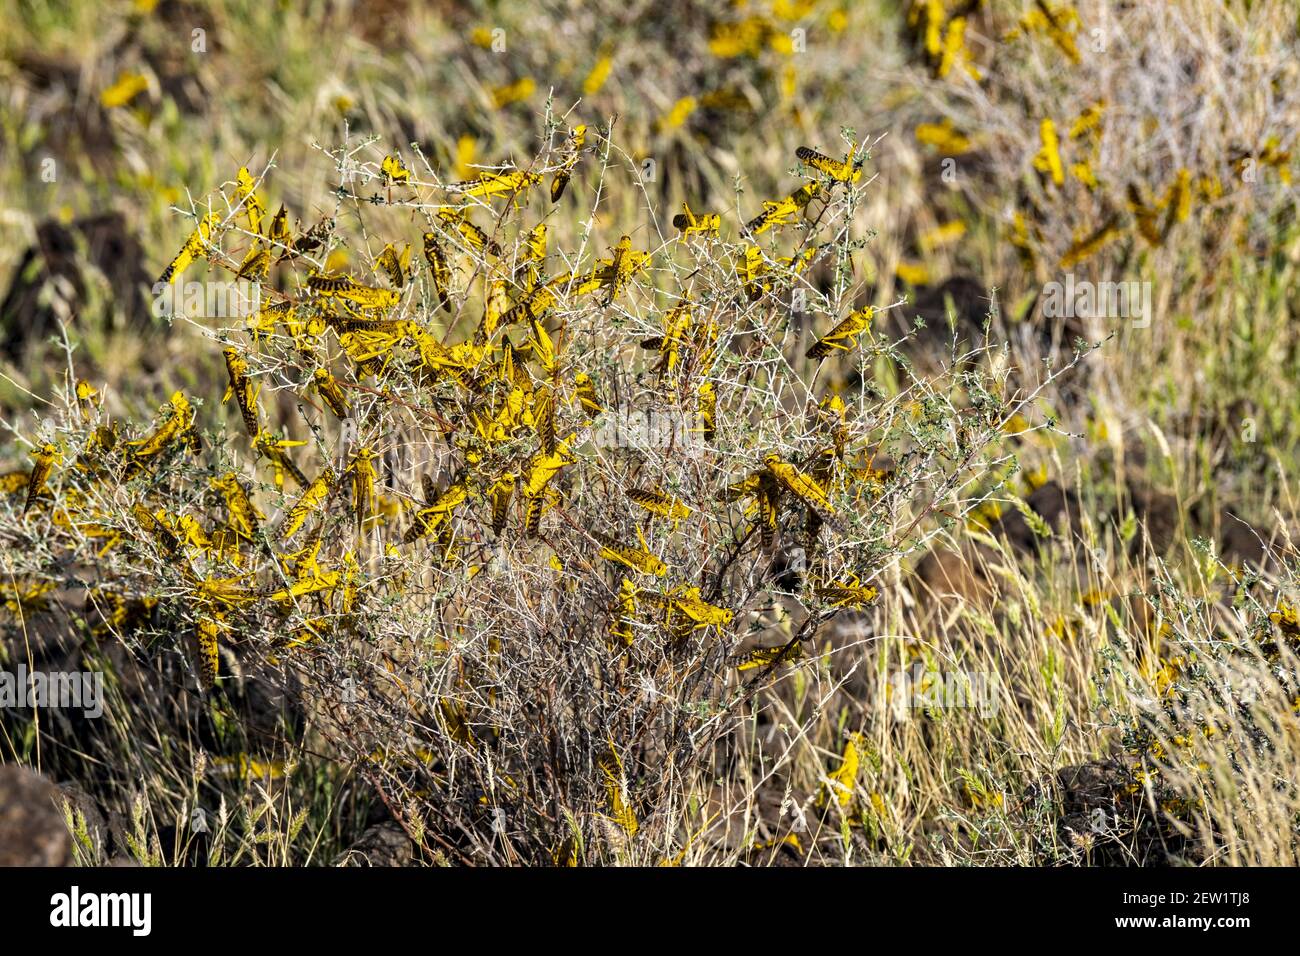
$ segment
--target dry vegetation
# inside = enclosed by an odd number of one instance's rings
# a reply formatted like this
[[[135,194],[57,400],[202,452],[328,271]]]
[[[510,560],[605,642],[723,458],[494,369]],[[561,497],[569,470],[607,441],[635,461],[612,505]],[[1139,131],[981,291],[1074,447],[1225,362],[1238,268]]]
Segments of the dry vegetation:
[[[1104,864],[1295,865],[1298,854],[1297,418],[1296,11],[1288,1],[774,3],[617,5],[161,3],[21,4],[0,47],[3,323],[0,668],[103,673],[104,713],[0,708],[0,761],[36,768],[63,787],[76,860],[177,864]],[[1093,314],[1054,313],[1048,302],[1068,281],[1149,283],[1150,298]],[[158,290],[178,291],[184,315],[152,313]],[[186,293],[230,289],[257,298],[187,303]]]

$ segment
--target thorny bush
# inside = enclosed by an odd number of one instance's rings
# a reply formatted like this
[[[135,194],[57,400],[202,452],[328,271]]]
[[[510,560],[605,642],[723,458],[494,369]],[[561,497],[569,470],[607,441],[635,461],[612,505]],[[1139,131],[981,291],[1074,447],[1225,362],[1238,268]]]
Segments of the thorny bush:
[[[60,760],[118,752],[95,735],[130,738],[134,758],[198,782],[173,792],[177,820],[235,778],[300,774],[320,762],[357,769],[428,858],[474,863],[678,859],[690,842],[691,793],[748,702],[795,667],[833,619],[872,602],[886,570],[972,510],[1014,462],[995,441],[1050,379],[1015,387],[1007,362],[964,363],[895,391],[875,383],[874,363],[898,346],[873,332],[871,291],[858,277],[867,232],[857,213],[871,150],[849,130],[835,156],[800,150],[797,188],[760,205],[738,187],[734,211],[658,211],[609,131],[549,120],[539,153],[526,165],[501,164],[469,182],[446,183],[419,153],[383,155],[369,140],[329,152],[337,174],[336,207],[308,229],[265,201],[275,167],[240,175],[189,210],[196,228],[154,292],[181,291],[206,259],[209,283],[237,279],[258,292],[236,322],[197,315],[182,294],[176,315],[200,326],[225,365],[228,393],[174,393],[150,425],[110,420],[108,396],[77,377],[71,348],[66,395],[25,435],[35,465],[10,474],[1,522],[10,623],[25,635],[61,608],[82,637],[81,666],[109,671],[117,712]],[[600,204],[623,188],[645,196],[646,224],[623,238],[599,235]],[[853,774],[833,772],[807,809],[830,814],[847,805]],[[777,639],[758,622],[777,597],[801,608]],[[134,789],[143,771],[103,762],[96,772]],[[293,719],[252,720],[251,700],[278,702]]]

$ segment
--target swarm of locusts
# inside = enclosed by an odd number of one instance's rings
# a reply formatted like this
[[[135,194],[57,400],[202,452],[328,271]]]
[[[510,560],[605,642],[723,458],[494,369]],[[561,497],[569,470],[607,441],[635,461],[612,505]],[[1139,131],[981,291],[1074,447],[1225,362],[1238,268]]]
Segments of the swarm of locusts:
[[[33,465],[4,477],[18,525],[5,533],[34,543],[5,582],[8,604],[30,618],[55,588],[84,590],[86,625],[147,655],[175,655],[199,700],[216,700],[254,666],[290,675],[321,736],[432,829],[495,812],[555,859],[572,857],[598,818],[630,840],[671,790],[663,761],[685,774],[707,754],[706,737],[760,688],[807,659],[824,622],[873,603],[884,567],[917,544],[922,527],[980,470],[980,434],[995,434],[1013,412],[992,399],[995,382],[951,429],[942,416],[963,391],[943,381],[888,397],[871,384],[870,364],[890,346],[874,332],[854,216],[869,150],[849,132],[840,159],[806,147],[795,158],[804,183],[771,201],[738,196],[739,215],[700,211],[692,199],[631,234],[598,239],[599,200],[635,167],[602,130],[556,123],[540,156],[525,167],[506,162],[468,181],[444,182],[421,154],[347,159],[333,209],[308,228],[266,195],[275,177],[243,169],[194,214],[196,226],[159,281],[180,284],[206,261],[208,281],[244,280],[261,290],[254,309],[234,322],[194,317],[226,389],[174,392],[147,427],[112,419],[102,386],[71,380],[64,423],[31,438]],[[163,608],[172,627],[161,640],[137,640],[131,628]],[[772,626],[774,594],[801,610]],[[584,224],[573,208],[584,200],[595,210]]]

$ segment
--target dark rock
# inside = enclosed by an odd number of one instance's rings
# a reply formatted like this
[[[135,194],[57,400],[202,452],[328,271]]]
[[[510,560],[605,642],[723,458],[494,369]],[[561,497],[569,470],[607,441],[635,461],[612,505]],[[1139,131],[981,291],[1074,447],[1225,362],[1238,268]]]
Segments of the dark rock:
[[[82,643],[76,633],[73,614],[70,609],[69,592],[64,589],[42,597],[40,602],[29,606],[25,601],[22,622],[15,620],[16,615],[0,627],[0,662],[23,662],[33,669],[54,670],[69,669]]]
[[[960,356],[983,341],[985,322],[992,304],[989,288],[971,276],[957,275],[944,280],[941,284],[918,291],[915,302],[900,307],[897,311],[898,332],[911,331],[920,319],[925,326],[916,330],[910,344],[910,349],[924,366],[939,363],[950,354],[956,341],[956,354]]]
[[[937,547],[922,557],[915,567],[914,574],[921,586],[921,599],[939,608],[947,606],[948,600],[954,597],[980,605],[987,604],[995,592],[995,585],[983,568],[988,549],[971,542],[965,542],[959,552],[945,547]]]
[[[1039,803],[1048,792],[1053,798],[1058,845],[1048,852],[1045,862],[1116,866],[1170,865],[1185,860],[1186,841],[1161,826],[1146,806],[1140,790],[1131,792],[1133,780],[1122,761],[1115,757],[1061,768],[1050,782],[1032,785],[1027,792],[1027,804]]]
[[[83,70],[78,62],[61,60],[41,54],[24,54],[17,58],[14,91],[18,99],[15,107],[33,127],[41,130],[41,141],[23,156],[4,157],[10,162],[25,162],[28,166],[28,176],[34,180],[38,177],[40,163],[46,158],[62,158],[62,165],[72,162],[72,157],[81,158],[89,167],[88,172],[101,177],[109,177],[118,158],[119,152],[111,122],[97,95],[84,95],[82,91]]]
[[[1081,505],[1077,494],[1071,489],[1065,488],[1056,481],[1049,481],[1038,488],[1025,499],[1025,503],[1058,535],[1070,535],[1070,529],[1079,525],[1081,516]],[[1013,507],[1007,510],[995,524],[991,530],[993,534],[1005,538],[1014,550],[1025,553],[1038,549],[1051,539],[1038,535],[1031,527],[1025,516],[1017,509]]]
[[[1178,500],[1174,495],[1141,487],[1130,487],[1129,492],[1130,505],[1136,519],[1143,528],[1157,554],[1163,555],[1172,547],[1182,524]]]
[[[72,840],[61,809],[63,796],[59,789],[42,775],[22,766],[0,766],[0,866],[66,866],[72,863]]]
[[[85,790],[74,783],[64,783],[59,788],[66,799],[71,805],[74,825],[78,825],[84,819],[84,844],[79,848],[85,859],[91,860],[103,859],[109,845],[110,834],[107,822],[99,807]],[[74,841],[78,840],[78,834],[74,833]]]
[[[365,831],[355,845],[343,854],[338,864],[348,866],[394,867],[410,865],[414,859],[414,846],[408,836],[396,822],[389,822],[372,826]]]
[[[1242,565],[1258,570],[1266,570],[1270,561],[1270,554],[1267,546],[1268,538],[1267,534],[1254,530],[1248,525],[1226,514],[1222,516],[1219,546],[1219,553],[1226,563]]]
[[[58,332],[60,318],[67,322],[76,322],[88,303],[92,267],[106,279],[112,296],[107,318],[111,326],[141,332],[151,327],[151,314],[145,294],[152,281],[140,266],[145,257],[140,243],[127,229],[124,218],[116,212],[80,219],[67,226],[51,219],[38,225],[35,243],[22,254],[0,307],[0,353],[15,359],[31,344]]]
[[[172,101],[181,112],[193,115],[203,114],[212,106],[215,81],[204,66],[209,55],[223,52],[221,40],[222,34],[212,13],[202,5],[181,0],[162,0],[147,18],[140,18],[131,24],[119,43],[113,47],[107,59],[124,63],[140,62],[147,65],[157,79],[160,96]],[[202,31],[202,55],[194,49],[198,30]]]

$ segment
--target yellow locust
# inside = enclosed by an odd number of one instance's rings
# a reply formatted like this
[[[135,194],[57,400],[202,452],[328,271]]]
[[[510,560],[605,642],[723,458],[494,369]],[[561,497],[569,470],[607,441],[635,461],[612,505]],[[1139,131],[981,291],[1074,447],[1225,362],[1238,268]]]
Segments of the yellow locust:
[[[856,143],[851,147],[844,161],[836,161],[817,151],[807,147],[800,147],[795,153],[799,160],[827,175],[837,182],[856,182],[861,178],[863,158],[853,161],[860,144]]]
[[[136,523],[140,529],[150,536],[161,551],[169,558],[178,558],[181,553],[181,540],[175,533],[171,525],[160,518],[163,512],[151,513],[143,504],[136,502],[131,510]]]
[[[860,581],[856,574],[850,574],[839,581],[818,586],[813,590],[817,598],[836,608],[862,607],[874,601],[878,595],[878,590],[874,587],[861,585]]]
[[[236,206],[241,205],[246,215],[250,231],[254,234],[260,234],[262,220],[265,214],[265,209],[256,193],[256,183],[246,167],[242,167],[237,171]]]
[[[542,179],[539,175],[521,170],[500,173],[486,172],[474,179],[466,182],[450,184],[447,188],[469,197],[489,197],[503,194],[517,196]]]
[[[716,437],[716,409],[717,405],[716,392],[713,385],[706,380],[698,387],[698,399],[699,429],[706,442],[713,442]]]
[[[625,831],[629,838],[636,835],[639,828],[636,814],[628,802],[627,790],[621,762],[611,743],[611,748],[607,755],[598,761],[598,765],[606,777],[606,786],[610,804],[609,819]]]
[[[635,622],[636,610],[636,601],[639,591],[635,584],[628,579],[624,578],[614,606],[614,616],[610,630],[611,636],[616,638],[625,646],[631,646],[634,640],[633,626]]]
[[[701,597],[699,588],[680,585],[665,594],[645,592],[643,598],[666,608],[668,629],[676,636],[683,636],[691,631],[711,626],[720,628],[730,625],[735,615],[732,610],[711,604]]]
[[[628,498],[643,508],[651,514],[669,519],[675,522],[688,518],[692,513],[692,509],[679,499],[658,490],[634,488],[625,492]]]
[[[744,248],[743,258],[737,264],[737,272],[747,296],[751,301],[757,299],[772,287],[769,283],[761,281],[770,269],[761,251],[757,246],[749,245]]]
[[[500,535],[504,529],[508,519],[509,509],[514,493],[516,481],[516,476],[512,473],[505,473],[497,478],[488,488],[487,495],[491,510],[491,526],[494,533]]]
[[[468,497],[468,487],[463,477],[457,476],[441,494],[437,494],[425,475],[425,493],[427,505],[416,513],[415,522],[407,532],[403,541],[409,543],[434,531],[449,520],[456,510]]]
[[[674,307],[663,318],[663,331],[661,335],[642,340],[640,344],[641,348],[659,352],[659,360],[655,367],[656,373],[670,383],[675,381],[674,374],[681,359],[680,352],[687,341],[692,327],[692,308],[688,305]]]
[[[764,211],[745,225],[745,231],[752,235],[759,235],[776,226],[787,225],[793,221],[793,217],[815,197],[821,188],[819,183],[813,182],[806,184],[784,199],[772,201],[768,200],[763,201]]]
[[[34,462],[27,485],[27,493],[23,511],[27,512],[44,490],[53,465],[62,457],[56,445],[52,443],[44,443],[31,452]]]
[[[476,344],[484,344],[492,339],[503,317],[509,310],[510,305],[507,293],[507,282],[503,279],[494,279],[489,282],[484,299],[484,309],[483,316],[475,333],[474,340]]]
[[[765,549],[770,549],[774,543],[778,524],[778,513],[777,508],[780,495],[780,487],[774,476],[765,469],[727,487],[722,496],[724,500],[733,501],[749,498],[751,503],[746,507],[746,514],[756,514],[757,527],[760,533],[762,545]]]
[[[147,460],[155,457],[172,444],[183,442],[193,450],[197,450],[198,437],[194,429],[195,414],[192,406],[179,390],[172,394],[169,404],[170,411],[162,423],[147,437],[126,443],[127,452],[133,471],[137,469]]]
[[[524,480],[523,495],[525,499],[525,531],[528,536],[535,536],[539,529],[540,520],[549,485],[562,468],[573,463],[575,459],[570,455],[568,444],[575,436],[571,435],[563,441],[556,441],[553,452],[540,451],[529,460]]]
[[[556,447],[556,402],[550,386],[542,385],[533,392],[530,414],[534,430],[539,437],[542,451],[547,455],[554,454]]]
[[[802,472],[794,466],[782,460],[779,455],[773,453],[766,456],[764,460],[767,469],[781,486],[795,496],[807,507],[822,512],[831,512],[832,508],[825,488],[810,476]]]
[[[388,309],[396,306],[400,298],[398,292],[359,284],[349,276],[337,273],[318,273],[308,277],[307,283],[310,288],[323,298],[338,298],[354,304],[363,309],[375,310]]]
[[[399,157],[394,155],[387,155],[381,162],[381,175],[386,184],[399,183],[404,184],[409,183],[411,176],[410,170],[406,168]]]
[[[200,578],[187,566],[183,566],[183,571],[195,589],[200,606],[209,606],[216,604],[234,607],[255,603],[260,596],[246,586],[248,576],[240,576],[223,578],[211,577]]]
[[[818,797],[818,806],[824,806],[831,798],[842,808],[849,806],[853,800],[858,772],[860,765],[860,747],[866,749],[862,734],[853,733],[846,743],[838,767],[826,775],[826,780]]]
[[[350,476],[351,490],[356,526],[360,529],[374,512],[376,503],[375,486],[377,474],[373,461],[375,454],[368,447],[359,447],[345,472]]]
[[[174,283],[179,280],[182,274],[196,258],[203,255],[213,230],[220,221],[216,214],[208,213],[200,221],[197,228],[187,239],[181,249],[159,278],[159,283]]]
[[[280,568],[282,578],[290,578],[296,582],[307,582],[321,579],[325,574],[319,566],[319,557],[323,543],[324,527],[319,525],[301,541],[297,550],[287,550],[273,555]]]
[[[1054,185],[1059,187],[1064,184],[1064,168],[1061,157],[1058,136],[1054,121],[1045,117],[1040,124],[1040,132],[1041,148],[1032,161],[1035,169],[1047,176]]]
[[[523,494],[527,497],[537,497],[562,468],[574,462],[567,444],[577,436],[571,434],[563,441],[558,441],[552,453],[538,453],[528,462],[528,471],[524,480]]]
[[[516,305],[501,318],[504,325],[511,325],[541,317],[547,311],[553,307],[558,299],[558,290],[567,284],[573,277],[568,274],[564,274],[553,279],[541,286],[537,286],[520,296]],[[592,278],[588,279],[595,284],[590,285],[589,290],[599,288],[599,282]]]
[[[280,249],[282,257],[291,251],[292,243],[292,235],[288,225],[287,211],[283,203],[273,218],[267,238],[271,246]]]
[[[1061,259],[1060,264],[1061,268],[1066,269],[1093,256],[1108,243],[1122,236],[1118,216],[1112,216],[1096,229],[1074,242]]]
[[[683,201],[683,212],[673,218],[673,226],[680,232],[683,239],[693,234],[699,234],[707,238],[717,238],[720,224],[720,215],[716,213],[695,215],[687,203]]]
[[[405,287],[410,277],[411,247],[405,244],[399,254],[394,245],[390,243],[385,246],[375,262],[384,270],[393,286],[399,289]]]
[[[263,281],[267,278],[272,262],[272,258],[270,250],[264,247],[260,240],[255,240],[249,249],[236,274],[236,279],[248,279],[259,282]]]
[[[578,284],[577,293],[581,295],[603,288],[609,289],[605,304],[609,304],[622,292],[636,272],[645,266],[649,256],[646,252],[632,249],[630,236],[623,236],[615,248],[610,258],[601,260],[595,269],[584,277]]]
[[[214,687],[219,668],[219,654],[218,635],[226,627],[216,615],[203,615],[197,622],[195,632],[196,652],[199,668],[200,683],[204,690],[210,690]]]
[[[222,400],[227,402],[232,395],[236,398],[247,433],[251,437],[256,437],[259,431],[258,412],[256,401],[257,389],[248,377],[248,366],[235,347],[227,347],[223,352],[228,372],[229,384]]]
[[[270,462],[274,471],[274,482],[277,489],[282,489],[284,482],[284,473],[288,473],[300,487],[306,487],[308,482],[304,474],[285,453],[287,448],[305,445],[305,441],[298,440],[280,439],[264,431],[254,438],[254,446],[260,454]]]
[[[586,125],[576,125],[571,132],[567,144],[568,155],[561,166],[554,174],[550,189],[550,197],[553,202],[558,202],[562,196],[571,178],[573,168],[579,160],[583,146],[585,142],[587,129]]]
[[[430,268],[431,279],[440,306],[446,311],[451,312],[450,294],[451,272],[446,255],[435,234],[430,232],[423,235],[423,251]]]
[[[75,393],[79,406],[82,411],[83,418],[88,418],[91,412],[98,404],[95,400],[100,394],[87,380],[79,379],[75,384]]]
[[[591,415],[597,415],[605,411],[598,398],[594,385],[589,375],[584,372],[577,372],[574,379],[576,397],[582,410]]]
[[[740,662],[737,666],[737,670],[741,672],[762,667],[766,667],[796,663],[803,657],[803,646],[797,641],[789,645],[766,648],[757,648],[749,652]]]
[[[347,418],[350,412],[350,406],[344,391],[332,374],[325,367],[319,367],[313,373],[313,383],[322,399],[335,415],[341,419]]]
[[[463,209],[443,209],[438,212],[438,217],[448,226],[457,231],[471,249],[477,253],[485,250],[494,256],[500,256],[501,252],[500,247],[494,242],[477,226],[468,219]]]
[[[624,546],[607,540],[600,549],[600,557],[638,571],[660,577],[666,576],[668,569],[663,561],[650,550],[640,529],[637,528],[639,547]]]
[[[330,570],[299,578],[284,589],[278,590],[270,595],[270,600],[279,603],[287,603],[305,595],[335,590],[339,585],[341,576],[338,570]]]
[[[236,533],[246,539],[251,540],[259,526],[259,520],[266,518],[250,500],[246,490],[234,472],[228,472],[222,476],[210,480],[211,486],[223,495],[227,511],[227,526]]]
[[[528,344],[528,348],[548,379],[552,378],[556,371],[557,352],[554,343],[542,322],[534,317],[530,322],[532,336]]]
[[[858,337],[869,330],[874,316],[874,307],[869,306],[852,313],[841,321],[806,351],[806,358],[821,360],[837,350],[849,351],[856,346]]]
[[[518,256],[515,271],[515,281],[526,291],[530,291],[537,287],[541,269],[547,257],[548,242],[547,235],[547,227],[545,223],[539,223],[526,234],[521,251]]]
[[[285,540],[293,536],[303,525],[312,512],[321,506],[330,495],[334,487],[335,477],[333,470],[327,467],[303,492],[299,499],[287,514],[280,532],[280,539]]]

